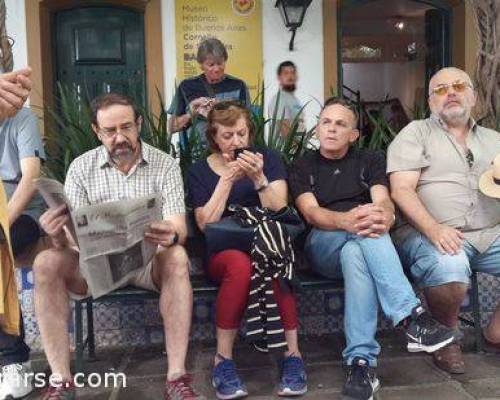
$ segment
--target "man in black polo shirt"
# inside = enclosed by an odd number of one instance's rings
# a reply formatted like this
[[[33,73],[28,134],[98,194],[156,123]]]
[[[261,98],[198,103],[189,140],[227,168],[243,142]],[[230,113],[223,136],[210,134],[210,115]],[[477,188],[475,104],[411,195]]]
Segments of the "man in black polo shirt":
[[[312,228],[306,240],[305,251],[313,270],[321,275],[331,278],[343,278],[345,282],[345,313],[344,326],[347,342],[343,355],[347,373],[343,393],[353,399],[369,400],[380,385],[375,373],[380,347],[375,338],[379,302],[384,313],[394,324],[405,328],[408,342],[408,350],[412,352],[421,351],[432,352],[453,341],[453,332],[432,319],[422,307],[404,273],[396,251],[387,232],[394,222],[394,206],[389,196],[388,181],[385,172],[385,158],[383,154],[351,147],[360,135],[356,128],[357,118],[355,110],[344,100],[332,98],[327,101],[321,112],[316,132],[320,142],[320,150],[312,152],[294,162],[290,171],[289,184],[297,206]]]

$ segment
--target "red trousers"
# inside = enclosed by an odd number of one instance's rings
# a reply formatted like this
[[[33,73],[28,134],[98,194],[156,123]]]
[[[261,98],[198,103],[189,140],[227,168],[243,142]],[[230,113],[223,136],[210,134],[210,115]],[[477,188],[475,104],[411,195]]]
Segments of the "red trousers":
[[[251,259],[248,254],[239,250],[224,250],[211,257],[208,267],[208,273],[211,279],[220,284],[216,304],[216,327],[223,329],[238,329],[247,305],[252,271]],[[296,307],[296,301],[293,293],[281,289],[278,280],[273,280],[273,287],[276,301],[278,305],[283,326],[285,330],[290,330],[297,329],[298,325],[298,321]]]

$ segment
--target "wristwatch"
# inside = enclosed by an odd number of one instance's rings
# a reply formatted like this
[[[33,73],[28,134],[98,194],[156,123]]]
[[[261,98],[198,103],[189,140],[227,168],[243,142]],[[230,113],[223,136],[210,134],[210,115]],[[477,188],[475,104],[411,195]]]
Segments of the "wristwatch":
[[[263,181],[260,185],[261,186],[256,186],[255,189],[258,192],[260,192],[266,189],[269,185],[268,179],[265,177]]]
[[[179,239],[179,234],[176,232],[175,232],[171,242],[168,247],[169,247],[173,246],[178,243]]]

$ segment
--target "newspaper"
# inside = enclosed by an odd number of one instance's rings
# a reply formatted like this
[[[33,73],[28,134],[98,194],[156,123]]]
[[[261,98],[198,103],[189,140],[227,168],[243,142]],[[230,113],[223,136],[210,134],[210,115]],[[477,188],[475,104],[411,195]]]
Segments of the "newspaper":
[[[49,208],[56,208],[64,204],[66,204],[69,210],[71,210],[70,204],[65,194],[64,189],[64,185],[58,181],[53,179],[43,178],[39,178],[35,180],[35,182],[38,190],[42,196],[45,202]],[[68,232],[78,246],[78,239],[76,236],[74,225],[71,219],[69,223],[66,227]]]
[[[91,295],[95,298],[99,297],[123,285],[131,275],[136,273],[138,269],[145,268],[152,259],[157,249],[157,245],[144,240],[144,234],[151,222],[161,220],[161,198],[159,192],[144,197],[117,201],[81,207],[76,210],[70,210],[73,231],[77,240],[80,254],[80,269],[88,284]],[[64,202],[69,206],[62,183],[46,178],[39,178],[37,182],[38,189],[50,207],[58,206]]]

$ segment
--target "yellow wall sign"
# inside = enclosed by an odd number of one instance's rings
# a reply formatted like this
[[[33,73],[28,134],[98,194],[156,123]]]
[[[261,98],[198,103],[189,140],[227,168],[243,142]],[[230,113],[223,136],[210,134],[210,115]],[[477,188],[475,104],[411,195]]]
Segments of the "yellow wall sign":
[[[259,78],[262,82],[262,24],[260,0],[175,0],[176,22],[177,82],[181,80],[201,73],[196,57],[198,44],[203,40],[210,37],[215,37],[221,40],[226,46],[229,58],[226,67],[226,72],[245,81],[249,87],[251,99],[255,98],[258,90]]]

